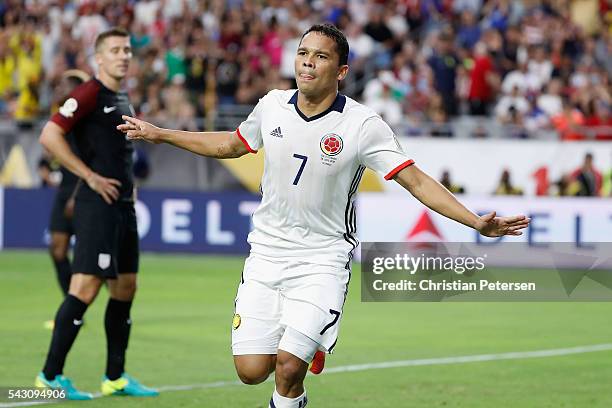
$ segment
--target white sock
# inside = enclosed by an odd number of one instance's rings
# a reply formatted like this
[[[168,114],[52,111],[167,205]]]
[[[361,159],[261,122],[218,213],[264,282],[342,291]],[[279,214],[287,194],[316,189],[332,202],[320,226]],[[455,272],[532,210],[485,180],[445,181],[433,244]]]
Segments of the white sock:
[[[295,398],[290,398],[282,396],[275,390],[271,398],[269,408],[305,408],[307,404],[307,399],[306,392]]]

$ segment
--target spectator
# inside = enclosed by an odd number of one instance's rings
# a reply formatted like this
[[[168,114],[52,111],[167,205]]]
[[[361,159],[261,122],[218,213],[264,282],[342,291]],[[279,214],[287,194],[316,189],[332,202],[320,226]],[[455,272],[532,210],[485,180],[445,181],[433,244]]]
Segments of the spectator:
[[[470,115],[487,115],[490,105],[494,99],[495,88],[498,82],[498,77],[495,71],[492,60],[485,44],[481,42],[476,44],[474,54],[474,65],[470,75],[471,83],[469,93]]]
[[[0,35],[0,115],[8,111],[8,106],[7,102],[13,98],[14,90],[13,79],[13,75],[15,71],[15,60],[12,51],[8,45],[8,37],[5,35]]]
[[[542,84],[539,77],[528,70],[528,65],[525,61],[518,64],[518,69],[512,71],[507,74],[503,80],[501,88],[503,93],[507,95],[512,93],[516,86],[519,90],[522,95],[530,94],[535,94],[539,92]]]
[[[556,196],[564,197],[567,196],[575,196],[578,191],[579,187],[578,182],[572,182],[570,175],[565,174],[561,176],[559,180],[555,184],[556,190]]]
[[[551,122],[559,134],[562,141],[563,140],[585,140],[585,135],[580,131],[585,122],[584,115],[577,109],[573,107],[569,100],[566,97],[563,101],[563,110],[558,114],[552,117],[551,118]]]
[[[612,58],[609,56],[612,55],[612,33],[606,32],[596,41],[595,52],[595,57],[597,64],[605,69],[609,77],[612,76]]]
[[[384,44],[387,48],[390,48],[392,39],[393,39],[393,34],[383,19],[383,10],[382,6],[377,5],[372,8],[369,21],[364,28],[364,32],[372,38],[376,42],[382,45]]]
[[[593,137],[597,140],[612,140],[612,117],[610,105],[602,100],[596,100],[594,99],[589,102],[589,109],[585,121],[585,126],[587,127],[587,131],[590,137]]]
[[[602,183],[601,195],[604,197],[612,197],[612,168],[610,168],[606,173],[603,178]]]
[[[238,60],[238,47],[232,46],[225,51],[223,60],[216,66],[217,92],[219,99],[219,104],[234,104],[237,98],[235,98],[241,71],[241,66]]]
[[[375,43],[372,37],[364,33],[361,25],[357,24],[351,24],[346,33],[350,48],[350,52],[353,59],[363,59],[368,58],[375,52]]]
[[[516,123],[517,117],[521,118],[528,113],[530,109],[530,105],[527,99],[520,92],[519,86],[514,86],[510,95],[505,95],[500,99],[495,108],[495,114],[497,119],[502,123]]]
[[[14,38],[17,45],[14,51],[16,55],[16,68],[18,79],[18,90],[19,94],[14,115],[19,126],[25,128],[31,128],[39,113],[39,87],[42,77],[40,38],[31,30],[26,28]]]
[[[540,84],[544,84],[548,82],[551,78],[553,70],[553,66],[552,63],[548,57],[546,50],[543,46],[536,46],[533,52],[533,58],[530,59],[528,63],[528,72],[538,78]]]
[[[457,35],[457,41],[459,46],[468,49],[472,49],[476,43],[480,40],[481,34],[481,30],[477,23],[476,17],[475,13],[469,10],[466,10],[461,13],[461,20]]]
[[[455,116],[458,112],[458,104],[456,96],[456,72],[459,62],[452,50],[452,36],[448,33],[443,32],[439,35],[435,52],[428,61],[434,75],[434,84],[437,91],[441,94],[444,104],[444,109],[446,116]]]
[[[72,29],[72,35],[75,39],[79,39],[82,45],[87,48],[93,47],[94,41],[97,35],[106,30],[110,25],[100,13],[100,6],[95,2],[88,2],[82,4],[80,12],[81,16],[77,20]]]
[[[593,153],[587,153],[584,158],[584,161],[581,167],[577,169],[571,174],[570,179],[577,182],[579,187],[576,196],[599,196],[602,185],[602,175],[593,165]]]
[[[462,185],[454,184],[451,180],[450,171],[448,170],[444,170],[441,177],[440,182],[444,187],[454,194],[465,194],[465,189]]]
[[[494,1],[488,1],[485,6],[483,12],[485,17],[483,22],[485,26],[492,28],[501,32],[505,32],[508,27],[510,17],[511,7],[509,0],[496,0]]]
[[[520,30],[517,26],[510,26],[506,31],[502,49],[503,56],[502,65],[501,67],[504,74],[515,69],[519,61],[519,54],[522,47],[521,42],[522,38],[522,34]]]
[[[156,0],[140,0],[135,3],[134,8],[134,13],[135,23],[141,25],[145,27],[151,27],[155,23],[158,10],[160,6],[160,1]]]
[[[510,171],[506,168],[502,173],[499,183],[494,193],[496,195],[523,195],[523,191],[521,188],[517,187],[512,184],[511,179]]]
[[[280,68],[283,50],[283,46],[279,26],[276,17],[272,17],[270,22],[268,31],[264,35],[262,41],[262,49],[270,59],[271,65],[273,69],[278,69]],[[234,47],[235,50],[238,47]]]
[[[401,123],[402,117],[402,111],[401,106],[398,101],[393,98],[392,91],[396,83],[396,79],[391,71],[380,71],[378,77],[370,81],[366,86],[364,93],[366,104],[377,113],[392,127],[396,127]]]
[[[181,75],[184,79],[186,75],[185,50],[185,44],[181,35],[177,33],[172,33],[169,38],[169,44],[168,49],[165,55],[165,61],[167,68],[167,81],[171,83],[176,75]]]
[[[525,128],[528,133],[536,132],[540,130],[546,129],[550,126],[550,121],[548,115],[542,110],[538,107],[533,98],[528,100],[530,106],[529,110],[525,116],[524,114],[524,124]]]
[[[563,109],[563,102],[561,96],[562,87],[562,83],[560,79],[554,78],[545,87],[546,91],[537,98],[537,107],[545,113],[549,117],[553,117],[561,113]]]

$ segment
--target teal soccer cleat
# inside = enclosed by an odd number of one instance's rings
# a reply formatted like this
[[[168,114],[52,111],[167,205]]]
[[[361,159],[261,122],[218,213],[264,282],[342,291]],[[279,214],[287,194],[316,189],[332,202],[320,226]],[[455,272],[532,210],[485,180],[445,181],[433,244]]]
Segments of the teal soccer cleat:
[[[113,381],[104,376],[101,388],[102,394],[106,396],[114,395],[121,396],[150,397],[159,395],[159,392],[155,389],[140,384],[137,380],[125,373],[123,373],[121,377]]]
[[[62,375],[57,375],[54,380],[50,381],[46,379],[45,375],[41,371],[38,375],[35,380],[35,386],[38,388],[45,388],[63,390],[66,392],[65,398],[71,400],[89,400],[93,399],[93,394],[77,390],[73,385],[70,379]]]

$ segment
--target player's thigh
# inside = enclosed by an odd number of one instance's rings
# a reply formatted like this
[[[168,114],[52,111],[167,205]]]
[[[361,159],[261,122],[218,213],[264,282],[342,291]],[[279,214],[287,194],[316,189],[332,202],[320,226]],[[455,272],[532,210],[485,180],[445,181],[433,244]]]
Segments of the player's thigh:
[[[137,221],[135,209],[132,203],[122,203],[119,207],[119,216],[120,220],[119,235],[117,259],[118,259],[118,272],[120,276],[125,273],[132,274],[136,274],[139,269],[139,239],[137,227]]]
[[[66,204],[69,199],[69,196],[61,193],[56,194],[53,204],[49,222],[49,229],[52,233],[55,232],[67,234],[70,236],[74,233],[72,219],[67,218],[65,214],[65,208]]]
[[[281,300],[280,293],[273,280],[263,282],[256,279],[258,270],[268,270],[277,267],[263,260],[250,258],[245,263],[245,268],[242,275],[235,301],[235,312],[232,324],[232,349],[234,355],[266,354],[271,355],[276,354],[283,329],[279,323],[281,315]]]
[[[347,292],[350,275],[350,271],[333,267],[315,265],[307,266],[308,273],[292,281],[290,285],[284,292],[284,299],[281,325],[290,327],[311,339],[320,345],[320,349],[328,352],[332,351],[336,343],[343,311],[343,307]]]
[[[50,242],[49,249],[52,257],[56,260],[61,260],[66,258],[69,248],[71,235],[65,232],[60,232],[52,231],[50,235]]]
[[[279,350],[277,362],[277,371],[279,365],[296,368],[297,364],[291,362],[292,359],[288,358],[287,353],[296,358],[308,365],[312,361],[316,352],[320,349],[321,345],[306,335],[296,330],[289,326],[286,326],[282,337],[279,344]],[[290,367],[288,371],[294,371]]]
[[[76,201],[74,216],[74,223],[76,239],[73,261],[73,272],[95,275],[103,279],[117,277],[119,262],[117,258],[119,245],[120,221],[116,207],[107,205],[103,202],[91,201]]]

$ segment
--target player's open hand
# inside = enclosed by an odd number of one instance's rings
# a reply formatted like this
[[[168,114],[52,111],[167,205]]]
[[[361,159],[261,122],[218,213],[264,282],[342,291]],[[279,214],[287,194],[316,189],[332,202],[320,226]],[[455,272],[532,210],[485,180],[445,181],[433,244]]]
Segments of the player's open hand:
[[[522,234],[521,230],[528,227],[530,219],[523,215],[506,217],[496,217],[496,211],[488,214],[481,216],[475,228],[484,236],[493,237],[497,237],[507,235],[517,236]]]
[[[104,200],[107,204],[111,204],[119,198],[119,192],[118,188],[121,186],[121,182],[118,180],[104,177],[96,173],[92,172],[87,178],[86,181],[89,187],[94,191],[101,195]]]
[[[144,140],[153,143],[161,143],[157,131],[159,128],[145,121],[125,115],[121,118],[127,122],[117,126],[117,129],[125,133],[128,139],[135,140]]]

